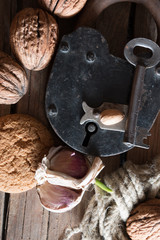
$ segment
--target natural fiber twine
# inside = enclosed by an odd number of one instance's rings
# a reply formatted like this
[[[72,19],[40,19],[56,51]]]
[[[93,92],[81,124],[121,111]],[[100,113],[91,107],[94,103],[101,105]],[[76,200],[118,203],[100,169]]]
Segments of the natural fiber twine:
[[[150,198],[160,197],[160,155],[153,161],[152,165],[147,164],[143,165],[136,165],[129,161],[126,162],[123,167],[119,169],[113,173],[104,177],[105,184],[113,190],[112,194],[107,193],[103,191],[97,187],[95,187],[95,194],[92,198],[87,209],[82,221],[79,226],[72,229],[67,229],[64,236],[63,240],[69,240],[71,236],[77,233],[81,232],[81,239],[84,240],[129,240],[129,239],[125,231],[125,223],[131,212],[135,204]]]

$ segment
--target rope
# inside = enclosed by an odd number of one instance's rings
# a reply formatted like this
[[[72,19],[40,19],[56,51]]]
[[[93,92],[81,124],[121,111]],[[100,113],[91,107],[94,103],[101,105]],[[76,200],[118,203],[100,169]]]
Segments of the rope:
[[[123,166],[116,171],[109,175],[104,175],[104,181],[107,186],[113,190],[112,194],[107,193],[95,186],[95,194],[92,198],[81,222],[79,226],[72,229],[66,229],[63,240],[68,240],[75,234],[81,232],[81,240],[129,240],[125,230],[125,223],[129,216],[131,211],[136,204],[150,198],[160,197],[160,155],[154,161],[152,165],[144,164],[146,165],[136,165],[129,161],[125,162]]]

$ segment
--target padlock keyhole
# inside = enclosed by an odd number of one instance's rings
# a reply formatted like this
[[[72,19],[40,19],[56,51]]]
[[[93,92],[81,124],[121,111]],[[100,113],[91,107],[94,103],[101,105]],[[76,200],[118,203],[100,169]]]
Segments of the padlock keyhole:
[[[91,136],[97,132],[97,125],[95,123],[91,122],[87,123],[85,128],[86,134],[84,140],[82,144],[82,146],[87,147],[89,143]]]

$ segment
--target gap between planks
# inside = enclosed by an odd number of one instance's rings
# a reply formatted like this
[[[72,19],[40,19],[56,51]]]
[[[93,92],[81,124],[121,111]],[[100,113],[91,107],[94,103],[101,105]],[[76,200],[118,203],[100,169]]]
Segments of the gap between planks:
[[[9,202],[9,212],[6,233],[6,240],[50,240],[52,239],[57,240],[63,233],[64,229],[68,226],[72,226],[77,225],[80,221],[87,206],[89,200],[93,192],[87,192],[81,204],[70,212],[63,214],[48,213],[47,211],[43,210],[39,203],[38,197],[34,188],[33,190],[20,194],[11,194]],[[104,26],[102,26],[102,19],[97,21],[97,25],[102,29],[106,28],[107,29],[106,33],[111,51],[114,55],[122,56],[123,47],[128,40],[129,36],[133,35],[131,30],[128,37],[128,31],[122,27],[128,27],[128,24],[130,4],[126,3],[125,4],[115,5],[105,11],[110,11],[110,18],[108,18],[108,14],[103,16],[106,20]],[[37,118],[46,124],[47,122],[44,112],[44,93],[42,90],[45,86],[44,79],[47,79],[48,75],[47,69],[39,73],[28,73],[30,80],[30,92],[17,104],[16,109],[17,112],[29,113]],[[115,157],[107,158],[104,160],[106,163],[106,171],[109,173],[119,166],[119,156]],[[11,5],[13,9],[8,13],[7,13],[10,17],[7,23],[7,27],[5,30],[5,35],[1,34],[2,41],[4,45],[4,37],[8,42],[7,38],[9,29],[9,23],[12,17],[15,13],[15,9],[16,1],[9,1],[9,10]],[[22,1],[18,1],[18,10],[27,6],[32,6],[36,4],[31,1]],[[133,156],[140,157],[141,162],[146,153],[142,153],[141,157],[136,148],[132,152],[128,152],[127,157]],[[6,1],[0,1],[0,8],[3,14],[7,10],[6,5]],[[10,107],[1,106],[1,114],[6,114],[10,112]],[[3,192],[1,198],[2,204],[0,207],[1,218],[3,216],[4,206],[4,196]],[[134,13],[130,19],[131,29],[137,24],[133,24]],[[159,142],[159,138],[154,125],[153,132],[153,137],[157,136]],[[39,79],[40,85],[37,90],[37,83],[35,82]],[[5,49],[9,47],[5,44],[1,49]],[[160,126],[159,120],[157,120],[156,127]],[[33,107],[35,99],[39,100]],[[0,30],[3,34],[3,29],[0,24]],[[154,151],[157,152],[158,142]],[[79,237],[75,236],[75,240],[81,239]],[[3,17],[1,14],[0,23],[1,23]],[[144,25],[140,31],[147,27]],[[143,22],[145,18],[141,20],[141,26]],[[138,12],[139,5],[136,9]],[[2,231],[2,224],[1,225],[1,233]],[[131,11],[133,14],[133,7]],[[3,4],[2,9],[1,4]],[[121,28],[118,26],[121,25]],[[8,14],[12,14],[12,16]]]

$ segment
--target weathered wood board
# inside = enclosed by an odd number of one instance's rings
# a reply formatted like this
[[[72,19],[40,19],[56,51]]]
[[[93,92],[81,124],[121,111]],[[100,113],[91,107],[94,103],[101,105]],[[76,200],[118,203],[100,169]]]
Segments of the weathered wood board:
[[[91,188],[85,195],[81,203],[74,209],[68,213],[60,214],[49,213],[41,207],[35,188],[27,192],[19,194],[8,194],[0,193],[0,239],[5,240],[56,240],[61,239],[65,228],[72,226],[76,226],[81,220],[90,198],[93,193]],[[97,19],[95,27],[104,35],[108,42],[111,53],[119,57],[123,57],[123,49],[128,40],[134,37],[147,37],[156,40],[157,35],[155,23],[149,13],[141,5],[137,5],[133,3],[121,3],[111,6],[102,13]],[[29,89],[27,93],[18,104],[10,106],[0,105],[0,116],[12,113],[26,113],[32,115],[43,123],[48,127],[50,127],[45,115],[44,102],[45,91],[48,78],[52,63],[44,70],[39,72],[27,71],[29,82]],[[31,0],[0,0],[0,49],[10,54],[11,54],[9,43],[9,30],[11,21],[16,13],[17,12],[26,7],[38,7],[37,1]],[[125,156],[137,163],[142,163],[148,161],[160,152],[159,143],[160,145],[160,115],[154,125],[151,131],[152,135],[147,141],[150,145],[150,150],[134,149],[128,152]],[[77,17],[71,19],[63,20],[56,19],[58,20],[60,31],[60,39],[65,34],[73,31],[76,25]],[[119,167],[120,161],[120,156],[103,158],[106,165],[105,172],[110,172]],[[81,239],[79,235],[73,237],[73,240]]]

